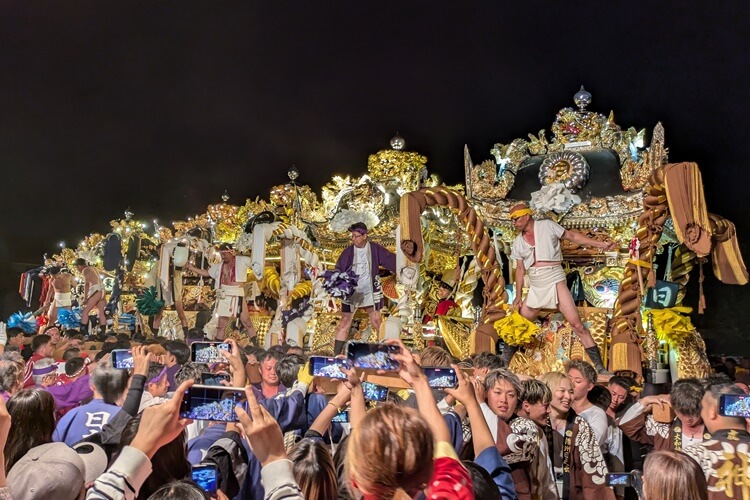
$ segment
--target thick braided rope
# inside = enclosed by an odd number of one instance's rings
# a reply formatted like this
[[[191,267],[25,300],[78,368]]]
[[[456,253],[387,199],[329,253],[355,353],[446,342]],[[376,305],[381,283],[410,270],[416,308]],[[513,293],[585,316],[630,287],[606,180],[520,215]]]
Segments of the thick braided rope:
[[[417,261],[421,260],[423,251],[423,243],[421,228],[408,229],[408,224],[403,224],[405,220],[417,218],[427,206],[447,206],[457,213],[459,222],[471,239],[471,246],[481,271],[482,278],[485,284],[484,293],[485,304],[480,323],[485,324],[491,324],[505,316],[505,312],[502,307],[505,302],[505,283],[491,240],[482,220],[478,216],[475,210],[460,193],[441,187],[436,188],[426,188],[403,195],[401,219],[402,227],[401,241],[411,241],[416,247],[416,251],[411,255],[416,255]]]
[[[639,225],[636,235],[640,243],[640,261],[652,263],[657,243],[661,236],[668,214],[668,206],[664,182],[664,170],[661,166],[651,174],[644,201],[644,210],[639,219]],[[613,328],[613,343],[624,335],[629,336],[629,342],[637,342],[638,335],[641,330],[640,319],[641,293],[638,275],[640,271],[643,283],[647,282],[651,268],[640,267],[630,261],[626,266],[617,299],[614,306]]]

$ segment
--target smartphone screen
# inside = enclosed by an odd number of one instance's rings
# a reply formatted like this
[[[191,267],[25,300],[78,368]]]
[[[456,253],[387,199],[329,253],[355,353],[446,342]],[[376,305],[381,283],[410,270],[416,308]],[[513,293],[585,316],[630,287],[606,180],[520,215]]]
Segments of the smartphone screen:
[[[631,486],[631,473],[627,472],[628,473],[607,473],[606,480],[606,486]]]
[[[200,384],[204,385],[217,386],[223,386],[222,381],[230,382],[230,379],[229,375],[221,373],[220,374],[216,374],[208,372],[202,372],[201,377]]]
[[[390,345],[375,343],[350,342],[347,347],[347,357],[352,363],[354,367],[362,369],[375,369],[389,371],[396,371],[400,364],[391,358],[391,354],[396,354],[400,352],[400,347],[396,345]]]
[[[227,361],[220,353],[220,350],[230,351],[230,344],[221,342],[193,342],[191,345],[191,361],[198,363],[210,364]]]
[[[383,402],[387,400],[388,391],[388,387],[368,382],[362,382],[362,387],[364,394],[365,399],[372,401]]]
[[[246,398],[243,389],[230,387],[224,388],[202,385],[195,385],[187,390],[184,396],[180,410],[180,417],[198,420],[233,422],[237,421],[235,407]]]
[[[423,371],[428,380],[429,386],[433,388],[455,388],[458,384],[458,380],[454,369],[441,367],[423,367]]]
[[[217,466],[213,464],[197,464],[192,466],[191,471],[191,479],[203,490],[209,494],[212,495],[216,494],[217,490],[217,474]]]
[[[309,358],[309,365],[310,375],[320,377],[340,379],[346,379],[347,375],[342,370],[342,368],[347,368],[349,365],[348,359],[315,356]]]
[[[719,413],[723,416],[735,417],[750,418],[750,396],[746,395],[728,394],[724,394],[720,396],[719,407]]]
[[[111,352],[111,356],[112,366],[117,369],[132,369],[134,366],[134,362],[132,352],[128,350],[124,349],[116,349]]]
[[[332,418],[331,422],[334,423],[348,423],[349,421],[349,415],[347,410],[338,413]]]

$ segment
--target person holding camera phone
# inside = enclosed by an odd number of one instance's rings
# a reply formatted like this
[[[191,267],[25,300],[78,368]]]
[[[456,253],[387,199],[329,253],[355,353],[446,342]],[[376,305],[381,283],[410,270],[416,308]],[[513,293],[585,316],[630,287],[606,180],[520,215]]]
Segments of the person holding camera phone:
[[[731,382],[718,381],[709,384],[702,399],[701,417],[710,435],[708,440],[685,448],[684,452],[699,464],[704,473],[708,488],[708,499],[744,499],[750,497],[750,478],[748,474],[748,465],[750,461],[750,435],[746,429],[746,419],[742,417],[724,416],[720,410],[720,400],[722,395],[744,395],[743,391]],[[648,476],[644,479],[648,484]]]
[[[334,349],[334,355],[341,354],[347,341],[354,314],[358,308],[364,308],[369,317],[373,331],[376,335],[382,321],[380,310],[383,305],[383,295],[381,282],[378,273],[381,266],[394,273],[396,272],[396,255],[384,247],[367,239],[368,227],[362,222],[357,222],[348,227],[351,234],[352,244],[343,250],[336,263],[336,270],[343,272],[354,273],[358,279],[356,288],[352,296],[343,300],[341,319],[336,329]]]

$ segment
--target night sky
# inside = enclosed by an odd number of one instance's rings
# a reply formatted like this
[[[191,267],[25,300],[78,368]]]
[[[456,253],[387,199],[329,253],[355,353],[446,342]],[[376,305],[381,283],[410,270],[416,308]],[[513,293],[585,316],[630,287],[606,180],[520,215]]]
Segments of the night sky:
[[[128,206],[143,220],[157,218],[163,223],[201,213],[227,189],[233,203],[242,204],[247,197],[267,197],[270,186],[286,182],[287,167],[294,163],[301,172],[299,181],[317,190],[335,174],[364,174],[368,155],[386,147],[397,131],[407,140],[407,149],[427,155],[429,168],[449,183],[463,182],[463,144],[468,144],[475,162],[488,159],[491,145],[549,128],[558,109],[572,105],[572,96],[582,83],[593,95],[592,111],[613,112],[620,126],[652,129],[658,120],[664,123],[671,161],[695,161],[701,166],[709,210],[736,222],[745,257],[750,262],[750,203],[748,199],[748,130],[750,75],[749,2],[437,2],[160,2],[0,1],[0,158],[4,207],[0,221],[0,260],[8,283],[10,262],[36,264],[62,240],[73,245],[90,232],[105,232]],[[707,279],[709,309],[701,329],[746,339],[748,288],[716,286],[712,276]]]

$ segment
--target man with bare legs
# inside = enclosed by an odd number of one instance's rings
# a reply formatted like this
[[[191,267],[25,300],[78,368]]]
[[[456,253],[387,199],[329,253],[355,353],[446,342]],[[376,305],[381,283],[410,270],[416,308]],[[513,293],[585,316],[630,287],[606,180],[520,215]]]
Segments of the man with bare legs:
[[[560,240],[565,239],[583,245],[593,246],[605,250],[614,250],[618,245],[614,242],[604,242],[595,240],[575,231],[567,230],[550,219],[533,220],[531,209],[521,202],[510,209],[510,218],[514,226],[520,233],[513,242],[511,257],[517,264],[515,276],[516,295],[513,304],[524,318],[533,321],[538,315],[541,309],[558,309],[563,315],[577,335],[598,372],[602,374],[608,373],[602,362],[601,354],[588,329],[580,319],[576,305],[567,286],[566,277],[561,265],[562,255]],[[519,347],[506,345],[502,355],[507,367]],[[525,300],[521,300],[525,274],[529,275],[529,289]]]
[[[90,312],[96,309],[98,314],[99,324],[99,333],[104,335],[106,328],[106,324],[105,307],[106,303],[105,294],[106,292],[102,283],[100,275],[96,268],[89,266],[84,259],[79,258],[73,263],[77,270],[83,275],[84,281],[84,294],[83,305],[81,315],[81,323],[80,330],[85,335],[89,334],[88,324]]]

